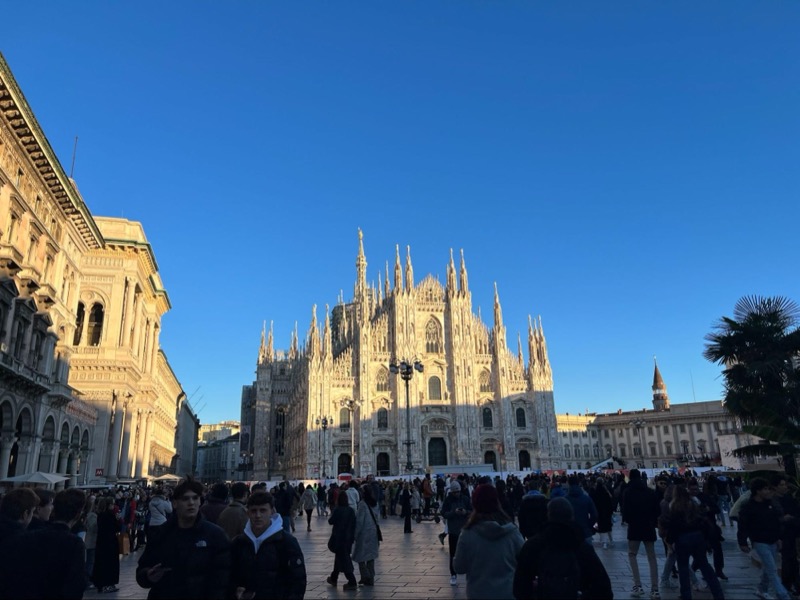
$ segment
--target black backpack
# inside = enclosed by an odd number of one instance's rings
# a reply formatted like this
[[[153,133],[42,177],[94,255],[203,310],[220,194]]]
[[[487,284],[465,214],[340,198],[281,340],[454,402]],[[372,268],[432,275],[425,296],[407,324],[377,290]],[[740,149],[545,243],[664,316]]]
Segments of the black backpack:
[[[539,561],[539,573],[534,582],[535,598],[543,600],[557,599],[562,600],[577,600],[580,596],[581,571],[576,551],[548,549],[540,554]]]

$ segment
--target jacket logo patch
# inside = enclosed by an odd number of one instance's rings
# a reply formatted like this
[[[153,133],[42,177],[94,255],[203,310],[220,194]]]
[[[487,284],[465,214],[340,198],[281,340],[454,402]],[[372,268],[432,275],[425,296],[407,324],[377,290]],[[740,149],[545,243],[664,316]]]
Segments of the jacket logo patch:
[[[200,540],[194,545],[199,548],[203,548],[207,547],[207,545],[206,541],[202,540]]]

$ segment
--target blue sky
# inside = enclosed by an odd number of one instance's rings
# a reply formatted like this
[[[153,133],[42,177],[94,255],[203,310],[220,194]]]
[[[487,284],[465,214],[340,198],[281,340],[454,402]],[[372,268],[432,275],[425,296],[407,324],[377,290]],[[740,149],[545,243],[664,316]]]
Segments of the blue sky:
[[[609,411],[651,406],[652,357],[656,354],[673,402],[716,399],[722,394],[718,368],[701,358],[705,333],[743,294],[784,295],[800,301],[796,270],[800,145],[800,4],[790,2],[552,2],[186,2],[18,4],[0,40],[2,50],[55,151],[68,171],[75,134],[79,139],[75,178],[92,213],[142,220],[174,307],[163,321],[162,345],[204,423],[239,416],[240,387],[253,379],[262,321],[274,321],[278,346],[287,347],[295,320],[304,335],[313,305],[335,304],[340,289],[352,295],[358,226],[364,230],[370,280],[394,254],[394,244],[410,245],[417,281],[429,272],[444,278],[450,248],[465,250],[475,308],[491,318],[493,282],[497,281],[512,350],[529,314],[541,314],[553,364],[557,412]]]

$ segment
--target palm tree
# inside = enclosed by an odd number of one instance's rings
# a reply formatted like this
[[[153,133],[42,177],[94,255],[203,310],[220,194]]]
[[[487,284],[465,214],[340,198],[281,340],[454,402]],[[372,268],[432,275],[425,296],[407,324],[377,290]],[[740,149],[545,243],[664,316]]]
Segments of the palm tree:
[[[757,444],[738,449],[737,455],[782,455],[786,472],[796,477],[795,457],[800,440],[800,357],[800,307],[789,299],[782,297],[745,296],[736,303],[733,318],[722,317],[715,327],[714,331],[706,336],[705,359],[725,367],[723,371],[726,409],[741,421],[743,431],[776,444]]]

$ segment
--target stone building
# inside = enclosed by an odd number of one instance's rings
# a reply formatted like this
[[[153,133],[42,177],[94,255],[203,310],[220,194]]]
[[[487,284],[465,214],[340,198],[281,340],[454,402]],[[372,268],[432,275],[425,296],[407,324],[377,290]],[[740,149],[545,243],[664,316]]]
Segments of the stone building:
[[[561,447],[562,469],[583,469],[606,463],[609,457],[615,457],[631,468],[668,469],[674,467],[721,466],[720,436],[736,431],[738,426],[734,417],[727,413],[721,401],[711,401],[671,404],[663,378],[656,363],[654,367],[652,409],[606,413],[587,413],[583,415],[557,414],[559,443]]]
[[[66,175],[4,60],[0,55],[0,296],[0,478],[38,470],[71,475],[72,484],[145,476],[155,464],[169,466],[175,450],[176,405],[182,395],[180,384],[159,349],[158,338],[162,315],[171,307],[160,280],[154,255],[140,223],[122,219],[93,217],[73,180]]]
[[[200,442],[197,448],[197,475],[200,481],[209,484],[226,481],[231,481],[240,479],[239,459],[240,435],[236,434],[206,442]]]
[[[304,345],[300,347],[296,327],[288,352],[275,352],[272,328],[262,333],[255,382],[243,388],[241,422],[242,464],[252,465],[251,478],[287,477],[317,477],[324,472],[393,475],[406,473],[407,444],[410,440],[412,471],[457,469],[461,466],[490,463],[503,470],[551,468],[559,461],[553,395],[552,374],[541,322],[528,324],[528,363],[523,359],[521,339],[517,354],[509,351],[499,296],[495,285],[493,326],[486,325],[473,310],[464,256],[458,270],[451,254],[444,286],[430,275],[416,284],[409,250],[403,267],[398,247],[391,286],[387,261],[384,282],[378,273],[378,286],[369,286],[362,234],[360,230],[353,299],[346,303],[343,297],[319,324],[315,306]],[[407,413],[405,382],[390,373],[390,362],[419,360],[424,370],[410,378]],[[322,429],[323,418],[330,426]]]

